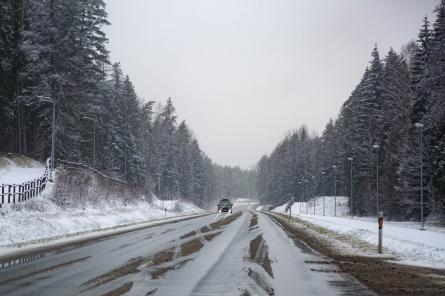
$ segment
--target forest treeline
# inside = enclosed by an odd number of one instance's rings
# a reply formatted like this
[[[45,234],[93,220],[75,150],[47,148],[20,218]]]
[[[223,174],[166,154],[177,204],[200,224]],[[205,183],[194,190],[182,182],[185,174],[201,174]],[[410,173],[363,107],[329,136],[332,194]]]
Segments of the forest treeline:
[[[244,175],[248,172],[233,168],[220,169],[202,151],[186,122],[178,122],[172,100],[168,99],[165,103],[141,102],[129,77],[123,73],[119,63],[111,63],[106,45],[108,41],[102,27],[109,25],[104,0],[2,0],[0,7],[0,152],[16,152],[44,161],[50,154],[51,139],[52,109],[54,101],[56,114],[56,154],[55,158],[87,164],[107,174],[124,180],[140,188],[147,188],[162,198],[175,198],[180,197],[191,200],[204,208],[221,196],[221,186],[229,194],[240,195],[250,192],[254,182],[247,176],[235,179],[230,176],[239,174]],[[251,183],[240,183],[240,179]],[[225,185],[219,185],[221,179]]]
[[[337,118],[328,122],[321,137],[309,135],[306,127],[302,127],[285,138],[269,156],[265,156],[259,161],[257,187],[260,199],[264,203],[276,204],[293,197],[300,200],[302,192],[310,193],[304,196],[324,195],[334,195],[334,180],[337,179],[336,190],[338,195],[350,196],[350,170],[352,165],[353,212],[357,215],[376,215],[377,207],[392,219],[420,219],[421,157],[423,162],[423,176],[422,183],[426,214],[444,214],[445,210],[445,1],[442,0],[434,12],[436,17],[433,24],[425,17],[416,41],[409,42],[399,53],[391,49],[382,60],[376,47],[372,52],[371,60],[357,86],[343,105]],[[377,193],[377,174],[379,188]],[[377,170],[377,153],[378,157],[378,175]]]

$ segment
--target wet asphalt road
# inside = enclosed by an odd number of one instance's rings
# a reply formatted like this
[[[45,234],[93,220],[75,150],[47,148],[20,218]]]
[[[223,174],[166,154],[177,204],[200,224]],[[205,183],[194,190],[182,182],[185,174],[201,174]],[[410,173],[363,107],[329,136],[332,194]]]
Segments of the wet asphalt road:
[[[125,295],[324,295],[369,295],[365,288],[353,280],[338,273],[334,266],[319,265],[327,260],[309,250],[302,244],[296,244],[269,216],[259,213],[255,214],[257,222],[253,222],[254,214],[248,211],[249,205],[239,205],[234,211],[234,219],[225,224],[217,222],[231,215],[212,215],[152,227],[95,241],[79,246],[74,246],[21,259],[25,262],[0,269],[0,295]],[[258,236],[262,237],[254,258],[251,253],[252,243]],[[269,272],[263,263],[267,256],[271,268]],[[236,212],[243,212],[238,218]]]

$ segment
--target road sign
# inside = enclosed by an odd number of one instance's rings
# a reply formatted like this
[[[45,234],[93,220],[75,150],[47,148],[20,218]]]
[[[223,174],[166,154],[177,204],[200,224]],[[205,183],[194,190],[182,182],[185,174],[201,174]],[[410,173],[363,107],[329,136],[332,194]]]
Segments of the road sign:
[[[288,203],[285,208],[285,212],[289,211],[291,208],[294,202],[294,201],[293,197]]]

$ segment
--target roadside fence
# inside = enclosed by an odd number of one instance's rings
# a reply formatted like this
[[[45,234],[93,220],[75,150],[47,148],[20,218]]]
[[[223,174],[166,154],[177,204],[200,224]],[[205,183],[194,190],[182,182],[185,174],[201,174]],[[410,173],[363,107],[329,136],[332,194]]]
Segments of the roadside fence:
[[[41,177],[19,184],[0,184],[0,209],[3,204],[7,204],[19,202],[24,202],[28,200],[37,196],[43,192],[46,187],[49,177],[50,164],[51,160],[49,158],[46,163],[46,168],[44,173]]]

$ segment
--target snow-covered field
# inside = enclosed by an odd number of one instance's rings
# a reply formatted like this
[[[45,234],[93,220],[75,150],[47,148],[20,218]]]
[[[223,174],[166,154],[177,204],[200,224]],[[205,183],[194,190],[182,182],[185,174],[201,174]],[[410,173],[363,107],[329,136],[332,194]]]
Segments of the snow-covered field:
[[[395,254],[399,257],[402,263],[414,265],[441,268],[445,268],[445,228],[440,227],[426,226],[427,230],[421,231],[419,223],[411,222],[385,222],[383,230],[383,240],[384,252]],[[325,200],[325,216],[320,215],[320,211],[316,208],[316,215],[310,214],[306,214],[305,204],[302,204],[302,213],[300,213],[300,203],[295,203],[292,207],[292,215],[311,223],[328,229],[340,234],[343,234],[369,243],[376,246],[378,242],[378,226],[376,218],[348,217],[349,212],[346,206],[341,206],[337,208],[338,217],[333,217],[333,197],[326,197]],[[273,209],[276,212],[284,213],[285,205]],[[348,205],[346,203],[341,203],[348,200],[344,197],[340,199],[340,205]],[[313,213],[313,209],[309,208],[309,213]]]
[[[129,203],[125,206],[122,202],[122,198],[114,197],[107,200],[100,200],[93,204],[87,203],[82,206],[61,207],[51,200],[53,184],[49,182],[42,195],[23,203],[11,204],[5,204],[0,210],[0,249],[11,248],[27,244],[50,240],[52,238],[60,238],[77,234],[142,222],[164,219],[173,217],[203,213],[204,211],[190,203],[176,200],[162,201],[153,196],[150,201],[142,197]],[[45,170],[44,165],[23,157],[14,157],[8,158],[0,157],[0,183],[21,183],[41,176]]]

